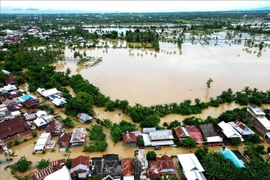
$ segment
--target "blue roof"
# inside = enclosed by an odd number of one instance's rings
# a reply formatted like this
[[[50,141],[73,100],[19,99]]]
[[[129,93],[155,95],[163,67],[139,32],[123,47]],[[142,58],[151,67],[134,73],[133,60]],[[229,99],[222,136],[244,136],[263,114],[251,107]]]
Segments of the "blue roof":
[[[222,149],[218,152],[221,154],[226,158],[232,161],[237,168],[245,168],[244,164],[241,160],[240,161],[237,157],[230,149],[226,148],[224,149]]]
[[[34,99],[34,98],[28,95],[25,95],[20,98],[25,101],[27,100],[31,100]]]

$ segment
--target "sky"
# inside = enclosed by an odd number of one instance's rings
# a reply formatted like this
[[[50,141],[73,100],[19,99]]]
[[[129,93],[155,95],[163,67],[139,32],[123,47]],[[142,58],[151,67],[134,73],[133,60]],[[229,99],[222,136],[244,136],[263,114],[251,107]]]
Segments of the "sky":
[[[162,12],[185,11],[212,11],[227,10],[248,9],[262,7],[270,7],[270,1],[233,1],[235,0],[227,1],[216,0],[208,1],[164,1],[166,0],[160,1],[149,0],[147,1],[98,1],[86,0],[82,1],[68,0],[70,1],[60,0],[49,1],[45,0],[38,0],[26,1],[22,0],[18,1],[5,0],[1,0],[1,10],[11,9],[18,8],[24,9],[31,8],[36,8],[42,10],[76,10],[100,12],[112,11],[125,12]]]

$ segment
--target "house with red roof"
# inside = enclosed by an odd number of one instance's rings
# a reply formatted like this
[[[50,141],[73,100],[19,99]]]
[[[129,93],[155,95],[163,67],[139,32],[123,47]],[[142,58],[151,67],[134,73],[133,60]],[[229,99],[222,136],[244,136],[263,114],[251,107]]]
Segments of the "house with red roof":
[[[64,125],[61,123],[57,121],[52,122],[54,123],[49,124],[46,128],[46,132],[52,133],[50,134],[53,136],[57,136],[61,134],[65,131]]]
[[[29,127],[27,123],[25,121],[23,117],[19,117],[0,123],[0,139],[3,139],[16,134],[26,131]]]
[[[126,132],[122,134],[122,137],[125,148],[126,147],[136,146],[137,142],[137,138],[135,134],[136,133],[126,131]]]
[[[17,85],[17,83],[16,76],[11,75],[5,80],[5,84],[8,85],[9,84],[13,85]]]
[[[44,180],[46,176],[47,176],[55,172],[60,169],[61,169],[61,166],[49,166],[45,168],[38,171],[33,172],[28,179],[29,180]]]
[[[122,174],[123,180],[127,179],[131,179],[133,178],[134,180],[134,168],[133,159],[131,158],[122,158],[121,160],[121,164]]]
[[[58,141],[58,145],[60,146],[60,150],[63,149],[65,150],[69,145],[71,137],[71,134],[65,132],[61,134]]]
[[[189,137],[190,137],[190,135],[186,129],[185,127],[181,127],[179,126],[175,128],[174,127],[174,131],[180,142],[180,144],[182,144],[183,140]]]
[[[191,137],[195,140],[197,144],[200,144],[204,142],[203,136],[199,129],[194,125],[189,125],[187,126],[186,127],[186,128]]]
[[[83,156],[81,155],[76,158],[72,159],[71,167],[70,169],[70,173],[72,178],[76,178],[76,177],[80,179],[80,178],[83,179],[83,178],[86,179],[88,177],[90,164],[90,158],[87,156]]]
[[[159,177],[163,175],[166,176],[176,177],[176,173],[174,165],[174,163],[171,157],[167,155],[164,155],[160,157],[157,156],[156,159],[156,161],[149,161],[148,166],[148,174],[150,178],[161,178]]]

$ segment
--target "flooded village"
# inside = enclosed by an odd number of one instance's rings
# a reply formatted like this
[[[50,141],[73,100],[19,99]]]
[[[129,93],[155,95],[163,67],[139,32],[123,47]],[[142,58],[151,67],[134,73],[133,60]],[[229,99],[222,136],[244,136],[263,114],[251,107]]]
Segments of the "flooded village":
[[[227,20],[211,20],[212,14],[208,15],[206,19],[200,18],[201,14],[179,23],[174,21],[170,23],[162,20],[167,15],[143,14],[148,18],[140,23],[131,23],[140,16],[134,15],[128,23],[114,23],[119,17],[124,22],[128,20],[120,16],[112,17],[104,15],[75,15],[51,15],[5,15],[6,21],[1,25],[0,78],[0,179],[36,180],[41,179],[48,180],[60,178],[67,180],[72,179],[133,179],[137,180],[156,179],[259,179],[268,180],[270,171],[270,93],[269,88],[270,58],[270,22],[268,12],[259,12],[259,18],[244,19],[245,13],[231,21],[231,13],[225,14]],[[225,23],[217,27],[208,28],[214,22]],[[181,14],[171,15],[180,18]],[[76,17],[83,23],[78,24]],[[13,29],[7,25],[14,25]],[[155,19],[162,21],[157,23]]]

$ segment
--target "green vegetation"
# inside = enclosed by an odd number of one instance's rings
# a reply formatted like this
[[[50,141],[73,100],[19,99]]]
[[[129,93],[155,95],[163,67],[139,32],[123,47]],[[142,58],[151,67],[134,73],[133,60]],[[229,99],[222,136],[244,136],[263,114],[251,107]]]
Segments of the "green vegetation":
[[[122,140],[122,133],[125,133],[127,131],[131,132],[137,130],[137,126],[134,124],[128,122],[124,120],[123,120],[118,124],[114,123],[112,127],[111,126],[111,131],[110,133],[114,142],[115,143],[116,143]]]
[[[91,142],[90,142],[88,146],[86,144],[84,147],[83,152],[94,152],[98,151],[102,152],[106,150],[108,146],[108,143],[106,141],[106,135],[103,131],[103,129],[101,125],[93,125],[89,130],[89,138]]]
[[[236,146],[240,144],[241,143],[241,139],[238,137],[234,137],[236,138],[230,138],[230,143],[234,146]]]
[[[61,119],[60,122],[63,123],[66,128],[71,128],[75,127],[75,122],[72,118],[72,117],[69,116],[64,119]]]
[[[49,160],[41,159],[38,163],[36,167],[38,168],[36,169],[43,169],[49,166],[50,160],[48,159]]]
[[[14,145],[16,146],[20,144],[21,143],[19,138],[15,138],[14,141]]]
[[[146,155],[146,159],[149,161],[152,161],[150,160],[155,161],[156,159],[156,153],[153,151],[148,151]]]
[[[206,83],[208,89],[211,88],[211,83],[215,81],[212,80],[212,78],[209,78]]]
[[[261,140],[259,135],[255,134],[253,135],[252,135],[246,138],[246,142],[247,141],[254,143],[254,144],[261,143],[262,140]]]
[[[188,147],[191,148],[196,147],[196,142],[193,138],[189,137],[185,139],[184,139],[182,144],[184,147]]]
[[[20,158],[15,164],[11,165],[5,167],[5,169],[9,168],[11,169],[11,173],[13,174],[17,173],[15,172],[17,171],[22,173],[25,172],[29,169],[32,164],[32,162],[27,160],[28,159],[24,156]]]

